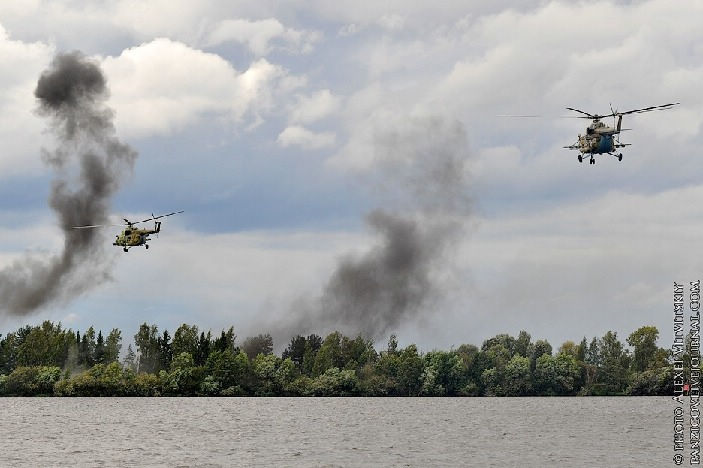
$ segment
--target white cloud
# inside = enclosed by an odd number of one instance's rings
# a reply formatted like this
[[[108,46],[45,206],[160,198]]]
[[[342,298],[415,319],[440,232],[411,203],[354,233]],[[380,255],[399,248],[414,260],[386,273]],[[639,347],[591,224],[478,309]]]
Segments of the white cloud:
[[[482,217],[473,236],[461,249],[460,264],[468,269],[473,284],[464,294],[461,310],[471,310],[470,319],[478,337],[486,337],[505,331],[506,324],[548,337],[555,348],[565,339],[577,340],[584,336],[601,336],[607,329],[629,333],[644,324],[655,324],[664,335],[670,320],[671,286],[674,280],[682,282],[700,277],[700,258],[689,254],[697,249],[699,232],[703,229],[703,207],[689,202],[703,198],[703,185],[676,189],[653,195],[637,195],[614,191],[592,199],[584,199],[576,203],[514,215]]]
[[[360,32],[361,28],[357,25],[353,23],[349,24],[347,24],[343,26],[339,29],[337,34],[342,37],[352,36]]]
[[[56,221],[47,216],[40,215],[36,213],[16,213],[1,211],[0,216],[3,221],[11,221],[10,227],[0,226],[0,268],[22,257],[25,252],[41,255],[54,251],[58,251],[63,245],[63,234],[57,225]]]
[[[0,62],[3,72],[0,76],[0,141],[2,141],[2,151],[0,155],[0,171],[1,177],[36,171],[41,168],[40,147],[42,139],[42,130],[45,125],[32,111],[37,107],[34,91],[39,75],[48,64],[53,53],[53,47],[42,43],[27,43],[11,39],[0,24]]]
[[[519,146],[522,158],[516,165],[521,171],[499,172],[500,182],[525,185],[532,176],[541,187],[571,172],[575,155],[560,147],[572,142],[585,127],[581,121],[550,119],[536,121],[497,119],[494,115],[535,113],[551,116],[565,115],[564,106],[574,106],[594,112],[608,111],[610,102],[621,110],[676,101],[683,102],[676,110],[626,117],[624,125],[635,130],[622,135],[622,140],[635,145],[626,149],[627,171],[636,168],[638,180],[652,178],[659,168],[662,152],[670,153],[674,141],[680,150],[669,156],[669,170],[684,175],[677,167],[697,168],[688,155],[703,143],[703,115],[698,111],[703,102],[696,83],[703,81],[703,69],[698,65],[703,59],[703,33],[698,24],[703,12],[700,2],[691,1],[673,10],[665,2],[651,1],[633,6],[601,2],[597,9],[581,4],[548,3],[537,9],[524,12],[512,9],[495,14],[463,16],[432,27],[422,35],[385,36],[361,39],[352,54],[364,84],[346,98],[342,116],[346,139],[329,163],[344,167],[365,167],[368,163],[374,131],[387,120],[413,115],[448,115],[465,122],[472,147],[479,149],[497,146]],[[596,34],[588,41],[573,32],[585,23],[594,24]],[[622,183],[624,179],[607,174],[607,183]],[[547,170],[534,175],[537,167]],[[599,21],[604,13],[608,22]]]
[[[274,18],[270,18],[262,20],[229,19],[219,22],[212,30],[205,41],[205,46],[215,46],[229,41],[246,44],[252,53],[259,56],[266,56],[273,48],[287,50],[292,52],[307,53],[312,51],[313,46],[321,37],[320,33],[312,31],[297,30],[292,28],[286,28],[281,22]]]
[[[300,126],[289,126],[280,133],[277,139],[278,143],[283,147],[294,146],[299,146],[305,149],[319,149],[334,145],[335,141],[335,134],[331,132],[324,132],[316,133]]]
[[[384,15],[378,19],[378,24],[382,27],[389,30],[398,30],[402,29],[405,23],[405,19],[403,16],[396,14],[388,14]]]
[[[70,313],[64,317],[61,321],[62,324],[66,326],[70,326],[72,324],[76,323],[80,318],[79,314],[74,313]]]
[[[290,122],[308,124],[316,121],[335,113],[340,107],[341,101],[339,97],[333,95],[329,89],[323,89],[308,96],[300,95],[296,95],[296,102],[290,107]]]
[[[125,50],[118,57],[105,57],[103,64],[111,91],[110,105],[116,109],[116,121],[120,134],[133,135],[143,135],[172,132],[207,116],[222,116],[240,124],[248,115],[250,121],[257,122],[272,107],[281,79],[286,76],[286,70],[263,59],[253,62],[243,74],[234,69],[231,64],[218,55],[194,49],[181,43],[162,38]]]
[[[347,0],[332,2],[325,0],[314,0],[306,2],[305,7],[318,17],[328,21],[346,23],[353,23],[361,26],[375,24],[395,24],[401,21],[404,26],[419,30],[424,30],[438,25],[450,23],[467,16],[475,17],[510,8],[520,10],[527,10],[544,3],[544,0],[534,0],[517,2],[509,0],[497,0],[489,2],[482,0],[447,0],[440,2],[429,2],[425,0],[389,0],[381,2],[374,0]]]
[[[369,243],[367,236],[342,232],[291,231],[254,231],[238,233],[212,234],[184,231],[171,224],[162,230],[160,239],[154,239],[149,250],[135,249],[124,255],[120,250],[113,274],[114,281],[104,285],[92,295],[92,299],[105,304],[119,304],[119,308],[134,309],[128,305],[134,300],[137,312],[142,297],[150,297],[148,303],[158,309],[166,304],[164,316],[150,315],[149,320],[172,330],[180,324],[168,304],[185,307],[187,321],[205,327],[225,327],[234,324],[239,334],[243,328],[256,333],[266,332],[260,328],[264,323],[272,323],[279,314],[289,313],[292,302],[306,294],[318,294],[342,253],[347,253],[350,245],[361,249]],[[109,327],[114,318],[104,317]],[[124,291],[131,291],[126,298]]]

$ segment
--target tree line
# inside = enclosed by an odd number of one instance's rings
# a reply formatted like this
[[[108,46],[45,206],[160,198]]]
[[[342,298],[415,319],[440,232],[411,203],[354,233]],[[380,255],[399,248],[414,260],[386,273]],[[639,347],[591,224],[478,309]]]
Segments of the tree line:
[[[61,324],[46,321],[37,326],[26,326],[0,337],[0,395],[109,396],[555,396],[588,395],[673,395],[673,373],[670,350],[657,347],[659,332],[655,326],[643,326],[631,333],[623,344],[614,332],[578,342],[566,341],[555,351],[546,340],[533,341],[529,333],[522,331],[515,337],[502,333],[486,340],[481,345],[463,344],[456,349],[421,352],[413,343],[401,349],[395,335],[391,335],[384,350],[376,350],[372,341],[335,332],[323,337],[313,334],[293,337],[280,356],[275,355],[272,336],[267,334],[249,337],[239,343],[232,327],[214,336],[194,325],[182,324],[171,337],[167,329],[160,333],[156,325],[142,324],[121,360],[122,332],[113,328],[106,336],[91,327],[83,333],[63,328]]]

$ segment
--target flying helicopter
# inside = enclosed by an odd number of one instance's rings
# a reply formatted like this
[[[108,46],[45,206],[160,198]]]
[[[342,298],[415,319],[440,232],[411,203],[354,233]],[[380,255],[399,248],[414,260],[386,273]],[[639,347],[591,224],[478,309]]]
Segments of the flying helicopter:
[[[609,154],[616,157],[620,161],[622,161],[622,153],[615,154],[616,149],[632,145],[628,143],[621,143],[619,139],[619,135],[622,131],[629,130],[621,128],[622,119],[624,115],[640,113],[644,113],[652,111],[669,109],[678,104],[678,102],[655,106],[653,106],[621,112],[611,109],[611,113],[602,115],[589,113],[575,108],[567,107],[566,109],[583,114],[575,117],[577,118],[592,119],[591,123],[586,129],[586,135],[579,134],[576,143],[564,147],[564,148],[579,151],[578,158],[578,162],[583,162],[584,157],[590,156],[589,164],[595,164],[595,155],[600,154]],[[614,126],[610,127],[601,121],[601,119],[612,116],[614,119]]]
[[[185,212],[183,210],[157,216],[152,214],[152,217],[140,221],[132,222],[124,218],[125,224],[97,225],[74,226],[73,229],[88,229],[112,226],[125,226],[121,233],[117,235],[113,245],[123,247],[124,252],[128,252],[131,247],[144,246],[147,250],[149,247],[148,243],[150,234],[159,234],[161,227],[161,222],[155,220]],[[145,229],[136,228],[135,225],[154,220],[154,229],[144,228]]]

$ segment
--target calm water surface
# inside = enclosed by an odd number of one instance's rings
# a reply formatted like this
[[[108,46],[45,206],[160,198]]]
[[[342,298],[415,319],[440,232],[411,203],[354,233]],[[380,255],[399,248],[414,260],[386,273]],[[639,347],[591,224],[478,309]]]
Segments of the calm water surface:
[[[598,467],[621,466],[672,466],[673,404],[669,397],[613,397],[609,398],[135,398],[0,398],[0,466],[309,466],[313,467],[362,466],[478,466],[579,466]]]

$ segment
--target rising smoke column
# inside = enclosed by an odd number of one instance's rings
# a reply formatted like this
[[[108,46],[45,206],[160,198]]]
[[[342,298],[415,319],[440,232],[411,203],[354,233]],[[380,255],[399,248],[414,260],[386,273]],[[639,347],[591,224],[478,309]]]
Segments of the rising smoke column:
[[[57,215],[64,238],[63,253],[43,260],[28,256],[15,262],[0,272],[0,312],[13,314],[27,314],[55,301],[66,301],[106,280],[108,276],[109,263],[104,256],[105,239],[98,229],[72,229],[73,226],[107,223],[110,201],[125,177],[131,173],[137,153],[116,138],[112,112],[105,104],[108,94],[105,78],[98,65],[78,52],[56,55],[48,70],[40,76],[35,93],[38,103],[38,114],[49,119],[51,129],[57,140],[57,149],[44,152],[44,159],[55,172],[48,202]]]
[[[375,158],[370,178],[374,192],[378,194],[380,206],[366,216],[366,223],[374,234],[376,244],[363,255],[347,255],[340,260],[317,300],[297,302],[283,327],[273,327],[278,338],[289,339],[291,335],[327,331],[334,329],[372,339],[383,338],[403,324],[429,312],[435,299],[440,299],[445,291],[445,282],[457,244],[464,230],[470,207],[469,188],[466,166],[469,156],[465,130],[459,122],[450,122],[437,118],[415,118],[377,132],[374,142]]]

